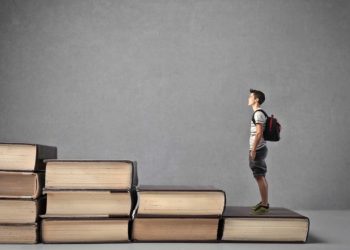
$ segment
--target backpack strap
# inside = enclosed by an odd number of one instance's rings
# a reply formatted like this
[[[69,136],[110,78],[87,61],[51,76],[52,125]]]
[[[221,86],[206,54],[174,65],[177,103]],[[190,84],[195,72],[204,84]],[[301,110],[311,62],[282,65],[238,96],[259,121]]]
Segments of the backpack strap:
[[[261,111],[266,117],[267,119],[268,117],[267,113],[263,110],[261,109],[259,109],[255,111],[254,112],[252,116],[252,121],[254,124],[255,126],[256,124],[254,117],[255,113],[259,111]]]

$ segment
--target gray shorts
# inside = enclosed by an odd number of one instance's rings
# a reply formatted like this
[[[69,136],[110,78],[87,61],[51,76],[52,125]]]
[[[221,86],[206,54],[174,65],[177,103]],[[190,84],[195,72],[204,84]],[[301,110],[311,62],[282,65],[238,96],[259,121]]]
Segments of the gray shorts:
[[[265,145],[264,147],[256,151],[256,156],[254,160],[253,161],[250,155],[250,150],[249,153],[249,165],[253,173],[254,177],[261,176],[265,176],[265,175],[267,171],[267,166],[265,161],[268,151],[267,147]]]

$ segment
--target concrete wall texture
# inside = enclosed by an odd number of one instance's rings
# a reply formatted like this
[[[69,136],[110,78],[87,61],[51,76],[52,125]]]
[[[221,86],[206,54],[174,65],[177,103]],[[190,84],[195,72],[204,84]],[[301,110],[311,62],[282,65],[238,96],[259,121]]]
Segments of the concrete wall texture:
[[[226,190],[228,205],[252,205],[259,201],[257,185],[248,166],[248,146],[250,122],[252,111],[247,105],[250,87],[264,91],[267,98],[263,108],[270,114],[275,114],[282,125],[282,140],[277,143],[269,143],[268,168],[267,178],[269,182],[270,204],[295,209],[337,209],[350,208],[349,184],[350,174],[349,140],[350,112],[349,105],[350,81],[350,1],[326,0],[140,0],[111,1],[73,0],[2,0],[0,6],[0,141],[38,143],[57,146],[60,159],[129,159],[138,161],[140,184],[213,185]]]

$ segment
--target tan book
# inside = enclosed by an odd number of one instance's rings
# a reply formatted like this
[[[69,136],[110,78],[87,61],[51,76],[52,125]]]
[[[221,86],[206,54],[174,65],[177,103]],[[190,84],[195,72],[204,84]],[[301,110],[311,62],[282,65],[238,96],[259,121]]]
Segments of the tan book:
[[[44,173],[22,172],[18,172],[0,171],[0,198],[30,198],[34,199],[38,197],[42,194],[42,189],[44,182]]]
[[[45,217],[60,217],[83,216],[106,216],[104,217],[122,216],[126,217],[130,216],[132,205],[131,195],[129,191],[120,192],[102,191],[104,190],[88,191],[66,190],[45,190],[44,192],[47,196],[47,205]]]
[[[19,223],[21,224],[26,223],[26,224],[30,223],[34,223],[37,221],[38,215],[42,213],[45,207],[45,197],[41,197],[41,198],[36,200],[28,199],[0,199],[0,224],[9,223]]]
[[[136,212],[138,217],[143,217],[157,215],[161,215],[169,217],[174,216],[176,217],[180,215],[192,217],[196,216],[201,217],[221,217],[225,206],[226,199],[225,192],[210,186],[167,186],[161,185],[157,186],[151,185],[142,185],[137,187],[138,201],[138,207]]]
[[[90,219],[42,219],[41,235],[43,243],[99,243],[122,242],[129,242],[128,228],[129,220],[127,219],[102,219],[92,218]]]
[[[57,159],[57,148],[50,146],[36,144],[14,143],[0,143],[0,170],[19,171],[37,171],[44,170],[44,166],[43,159]]]
[[[217,241],[218,226],[219,222],[219,218],[136,218],[133,222],[132,231],[132,239],[136,241],[165,242],[188,242],[200,242]]]
[[[107,161],[85,160],[47,160],[46,163],[46,176],[45,187],[48,189],[110,189],[112,190],[119,189],[128,190],[138,183],[137,174],[136,162],[130,161]]]
[[[286,208],[270,208],[270,210],[267,214],[261,215],[250,215],[250,207],[239,207],[227,206],[223,216],[223,230],[221,240],[226,241],[253,242],[306,242],[307,240],[309,229],[309,219],[306,217]]]
[[[3,244],[33,244],[37,243],[38,239],[38,231],[37,224],[0,224],[0,243]]]

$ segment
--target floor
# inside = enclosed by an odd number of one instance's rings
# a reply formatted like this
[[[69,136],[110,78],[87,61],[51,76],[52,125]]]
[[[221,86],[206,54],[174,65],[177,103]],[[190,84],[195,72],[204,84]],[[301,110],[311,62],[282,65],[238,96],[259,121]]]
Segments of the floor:
[[[91,249],[106,250],[116,250],[120,249],[137,250],[157,249],[161,250],[165,249],[174,250],[196,250],[208,250],[217,249],[222,250],[231,249],[255,249],[264,250],[297,249],[330,249],[335,250],[342,249],[346,250],[350,249],[350,210],[322,210],[318,211],[312,210],[298,210],[298,212],[310,218],[310,230],[308,242],[304,244],[286,244],[242,243],[185,243],[136,243],[114,244],[48,244],[26,245],[0,245],[0,250],[45,250],[82,249],[87,250]]]

